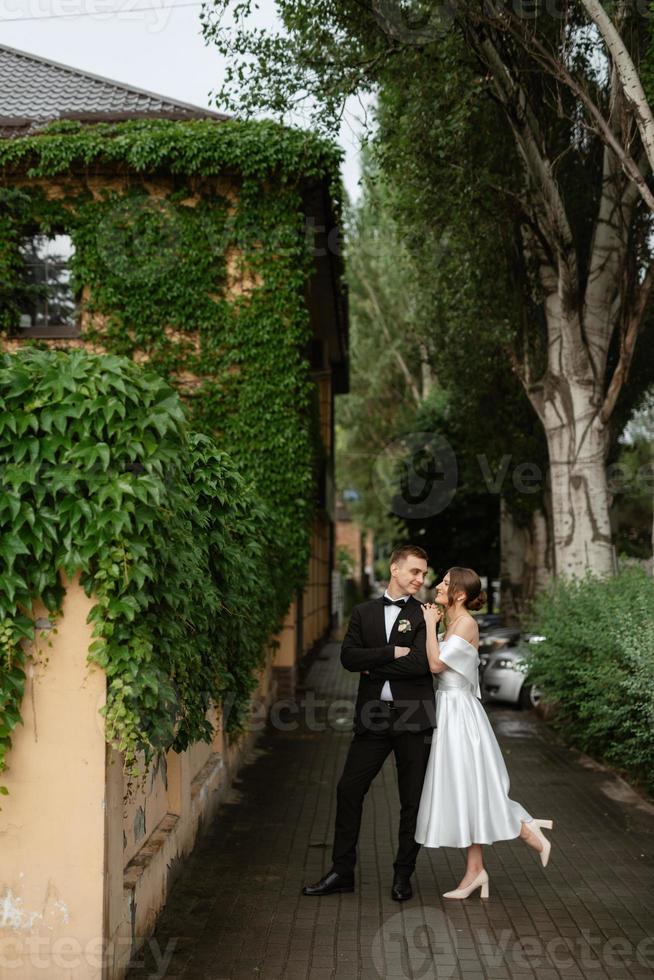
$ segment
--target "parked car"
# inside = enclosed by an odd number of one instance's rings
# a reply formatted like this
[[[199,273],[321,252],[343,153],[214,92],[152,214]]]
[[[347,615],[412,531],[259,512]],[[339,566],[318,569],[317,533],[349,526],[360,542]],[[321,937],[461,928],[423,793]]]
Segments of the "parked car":
[[[511,627],[497,627],[485,632],[480,630],[480,642],[479,647],[480,665],[482,672],[486,667],[491,654],[507,648],[516,646],[520,639],[520,633],[519,629]]]
[[[524,709],[536,708],[541,700],[541,693],[535,685],[526,683],[526,677],[529,654],[529,645],[543,641],[543,637],[528,634],[524,639],[525,643],[519,645],[515,642],[488,652],[485,657],[481,678],[482,693],[485,700],[516,705]]]

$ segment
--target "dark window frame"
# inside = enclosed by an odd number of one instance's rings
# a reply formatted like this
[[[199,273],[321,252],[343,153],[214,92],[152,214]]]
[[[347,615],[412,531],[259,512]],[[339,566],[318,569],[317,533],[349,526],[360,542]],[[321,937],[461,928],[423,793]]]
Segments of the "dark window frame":
[[[70,277],[70,259],[74,251],[73,240],[64,228],[56,228],[47,233],[39,228],[32,228],[23,232],[19,247],[22,260],[21,297],[19,304],[19,320],[14,334],[22,339],[55,339],[77,337],[81,336],[81,314],[78,295],[69,287]],[[68,240],[62,256],[48,254],[48,250],[55,241],[62,238]],[[54,312],[55,323],[49,317],[51,309],[57,310],[57,302],[64,305],[64,312],[58,323]],[[27,317],[38,318],[35,325],[24,325],[23,320]],[[53,297],[55,287],[60,290],[59,299]],[[68,278],[62,281],[61,272],[68,272]],[[68,315],[65,312],[65,303],[70,303]],[[43,296],[38,296],[39,286],[43,291]]]

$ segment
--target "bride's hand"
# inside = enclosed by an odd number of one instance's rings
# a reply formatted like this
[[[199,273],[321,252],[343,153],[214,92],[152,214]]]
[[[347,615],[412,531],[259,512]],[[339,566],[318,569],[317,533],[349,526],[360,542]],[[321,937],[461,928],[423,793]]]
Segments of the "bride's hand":
[[[435,604],[436,603],[425,603],[422,607],[423,615],[427,623],[437,625],[443,619],[444,613],[443,607]]]

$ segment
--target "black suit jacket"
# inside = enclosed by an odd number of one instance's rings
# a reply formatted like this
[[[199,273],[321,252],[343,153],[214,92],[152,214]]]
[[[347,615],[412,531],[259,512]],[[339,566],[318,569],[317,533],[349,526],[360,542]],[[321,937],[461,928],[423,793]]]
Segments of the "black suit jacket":
[[[426,629],[421,603],[411,596],[397,617],[388,642],[386,638],[384,604],[381,598],[359,604],[353,609],[348,629],[341,648],[341,664],[352,672],[370,671],[361,674],[355,710],[354,732],[383,730],[383,711],[379,703],[384,681],[390,681],[395,705],[403,709],[401,713],[395,715],[394,730],[418,731],[435,727],[435,710],[433,676],[429,668],[426,652]],[[394,657],[394,646],[411,646],[410,653],[398,659]],[[399,626],[402,620],[408,620],[411,628],[400,633]]]

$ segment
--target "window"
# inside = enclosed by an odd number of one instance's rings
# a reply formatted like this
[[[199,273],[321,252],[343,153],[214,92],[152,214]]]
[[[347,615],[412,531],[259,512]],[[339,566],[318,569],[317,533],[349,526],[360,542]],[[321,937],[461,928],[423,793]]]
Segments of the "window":
[[[77,308],[70,281],[70,259],[74,251],[71,237],[61,234],[49,236],[38,234],[24,240],[20,248],[24,264],[22,296],[20,307],[20,336],[37,338],[77,336],[80,332]]]

